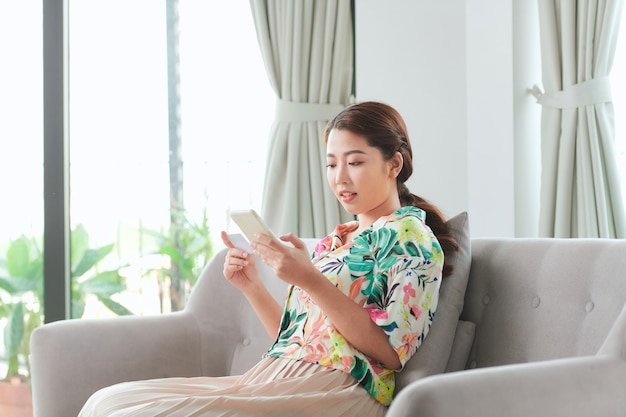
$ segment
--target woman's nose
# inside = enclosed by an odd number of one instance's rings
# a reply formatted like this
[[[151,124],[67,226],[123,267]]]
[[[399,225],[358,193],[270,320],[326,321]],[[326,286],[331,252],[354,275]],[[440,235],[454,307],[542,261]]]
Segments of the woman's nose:
[[[335,178],[336,184],[344,184],[348,182],[348,178],[347,171],[344,166],[340,165],[338,165],[335,174]]]

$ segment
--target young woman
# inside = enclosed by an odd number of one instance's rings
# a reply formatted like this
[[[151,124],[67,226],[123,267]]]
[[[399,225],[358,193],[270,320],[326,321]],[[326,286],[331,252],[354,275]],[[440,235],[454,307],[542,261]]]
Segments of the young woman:
[[[447,231],[444,218],[437,208],[409,192],[405,184],[412,172],[412,151],[404,121],[395,109],[383,103],[365,102],[347,107],[330,121],[324,133],[327,155],[327,182],[345,209],[356,216],[356,221],[338,225],[332,233],[321,240],[311,256],[302,241],[291,233],[280,237],[288,246],[262,233],[251,243],[257,258],[271,267],[279,278],[291,284],[283,307],[271,297],[259,278],[255,257],[233,246],[224,231],[221,238],[229,249],[224,266],[224,276],[245,295],[266,329],[275,341],[258,364],[241,376],[213,378],[175,378],[119,384],[99,391],[90,398],[79,416],[164,415],[242,416],[383,416],[393,397],[394,376],[413,355],[428,333],[437,305],[441,278],[449,272],[450,266],[444,266],[444,252],[456,250],[456,243]]]

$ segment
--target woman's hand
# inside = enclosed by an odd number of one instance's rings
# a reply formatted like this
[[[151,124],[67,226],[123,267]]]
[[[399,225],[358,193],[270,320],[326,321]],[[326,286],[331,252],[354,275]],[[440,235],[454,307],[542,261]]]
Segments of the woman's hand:
[[[255,260],[253,256],[243,250],[236,248],[230,240],[226,231],[221,231],[221,238],[223,242],[229,250],[226,256],[223,269],[223,274],[230,283],[244,293],[250,292],[262,285]]]
[[[286,245],[281,243],[269,236],[264,234],[258,234],[251,243],[256,255],[275,272],[276,276],[286,282],[297,286],[306,290],[308,284],[310,283],[311,275],[320,279],[325,279],[315,268],[311,262],[310,255],[304,242],[293,234],[290,233],[285,235],[280,236],[280,240],[291,244],[292,246]]]
[[[253,256],[242,250],[235,247],[230,240],[226,232],[222,231],[221,236],[222,240],[228,249],[224,264],[223,273],[226,279],[233,285],[241,291],[257,314],[271,339],[277,336],[281,318],[282,308],[271,295],[261,280],[255,260]]]

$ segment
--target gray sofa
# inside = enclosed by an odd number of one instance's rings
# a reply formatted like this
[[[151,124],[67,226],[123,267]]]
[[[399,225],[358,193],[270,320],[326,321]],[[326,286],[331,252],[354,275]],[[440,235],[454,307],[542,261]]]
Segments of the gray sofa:
[[[463,213],[448,221],[461,244],[461,251],[448,259],[456,265],[454,274],[443,281],[440,302],[431,331],[424,343],[397,378],[397,394],[388,411],[388,416],[513,416],[626,416],[626,240],[581,239],[493,238],[470,239],[467,214]],[[88,397],[99,388],[123,381],[174,376],[226,375],[241,373],[257,362],[271,341],[243,297],[222,276],[223,250],[207,265],[184,311],[159,316],[63,321],[42,326],[33,333],[31,343],[32,388],[35,417],[74,417]],[[262,266],[264,279],[277,300],[284,299],[286,286],[268,268]]]

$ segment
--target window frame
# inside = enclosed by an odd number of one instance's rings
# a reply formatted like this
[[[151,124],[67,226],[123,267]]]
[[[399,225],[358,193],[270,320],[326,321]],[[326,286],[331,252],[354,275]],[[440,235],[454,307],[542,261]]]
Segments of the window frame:
[[[48,0],[43,2],[43,100],[44,192],[44,256],[43,277],[44,323],[67,319],[71,317],[70,244],[69,181],[69,140],[67,132],[68,118],[68,0]]]

